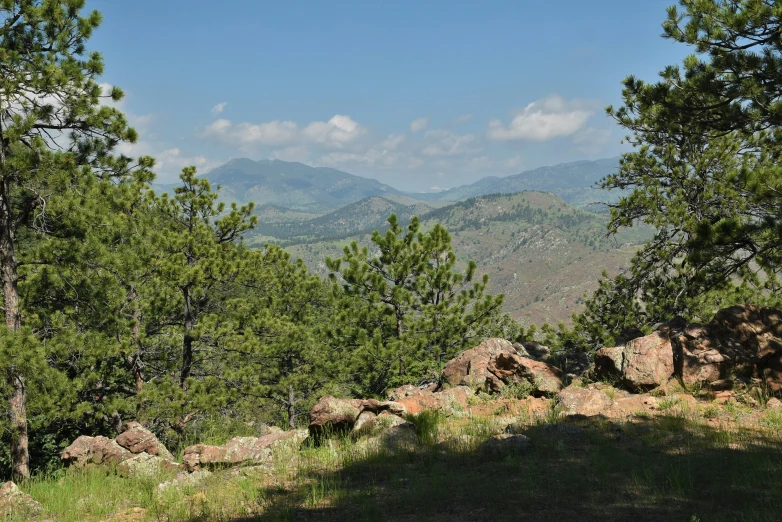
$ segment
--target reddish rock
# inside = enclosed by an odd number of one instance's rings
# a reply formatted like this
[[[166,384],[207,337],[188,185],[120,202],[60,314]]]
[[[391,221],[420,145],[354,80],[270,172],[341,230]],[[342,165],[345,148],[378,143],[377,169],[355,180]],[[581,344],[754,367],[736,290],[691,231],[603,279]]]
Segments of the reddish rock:
[[[560,391],[557,397],[557,403],[564,415],[568,416],[572,415],[589,417],[600,416],[614,420],[625,420],[640,413],[647,414],[653,414],[660,403],[658,399],[648,394],[633,394],[623,390],[612,389],[608,386],[592,385],[586,388],[570,386]]]
[[[417,414],[425,410],[438,409],[443,409],[466,408],[468,399],[473,393],[469,387],[463,386],[458,386],[442,391],[433,393],[428,391],[420,390],[418,394],[406,396],[398,399],[398,403],[404,406],[407,412],[411,414]]]
[[[542,395],[548,393],[555,393],[562,389],[562,372],[554,366],[528,358],[508,353],[500,353],[490,362],[487,368],[490,373],[497,377],[500,384],[498,389],[492,388],[492,391],[498,392],[507,384],[526,381],[536,386],[532,395]],[[497,381],[491,380],[492,385],[496,385]]]
[[[403,415],[406,411],[404,405],[398,402],[390,401],[378,401],[374,399],[341,399],[328,395],[321,398],[310,412],[309,432],[314,437],[319,437],[337,432],[347,432],[351,430],[362,412],[367,411],[377,414],[388,412],[395,415]]]
[[[109,439],[102,436],[93,437],[87,436],[80,436],[62,452],[61,459],[66,466],[71,465],[81,467],[91,464],[117,464],[133,456],[133,453],[119,445],[114,439]]]
[[[387,396],[390,401],[398,401],[403,398],[420,394],[423,390],[417,386],[409,385],[404,385],[388,392]]]
[[[600,415],[604,415],[607,410],[612,406],[613,400],[604,392],[600,390],[573,386],[569,386],[560,391],[557,397],[557,403],[564,415],[579,415],[589,417]]]
[[[690,386],[701,383],[709,384],[722,379],[734,372],[740,375],[764,379],[773,391],[782,390],[782,311],[750,305],[741,305],[720,310],[708,325],[690,324],[674,338],[677,372],[684,384]]]
[[[173,456],[161,442],[157,438],[153,433],[145,428],[137,422],[130,422],[122,425],[120,434],[116,439],[116,443],[135,454],[146,453],[166,459],[170,460],[174,460]]]
[[[504,384],[498,377],[489,371],[488,366],[498,355],[503,354],[519,355],[511,343],[505,339],[493,338],[485,341],[476,347],[462,353],[447,363],[443,371],[442,377],[444,386],[449,387],[464,385],[474,389],[488,391],[500,389]]]
[[[257,465],[271,462],[274,452],[283,446],[296,447],[301,444],[308,435],[306,430],[295,430],[286,432],[275,432],[258,438],[254,437],[235,437],[223,446],[217,446],[200,444],[188,447],[184,450],[183,463],[188,470],[192,471],[204,468],[219,468],[240,465]]]
[[[668,337],[658,332],[654,332],[650,335],[631,340],[624,347],[602,348],[595,353],[595,371],[599,377],[608,376],[619,376],[628,387],[637,390],[647,390],[661,385],[667,382],[674,373],[674,365],[673,348]]]
[[[328,432],[344,432],[348,431],[352,428],[361,412],[360,406],[362,400],[352,399],[339,399],[329,395],[321,398],[315,406],[310,410],[310,418],[309,431],[314,436],[320,436]]]

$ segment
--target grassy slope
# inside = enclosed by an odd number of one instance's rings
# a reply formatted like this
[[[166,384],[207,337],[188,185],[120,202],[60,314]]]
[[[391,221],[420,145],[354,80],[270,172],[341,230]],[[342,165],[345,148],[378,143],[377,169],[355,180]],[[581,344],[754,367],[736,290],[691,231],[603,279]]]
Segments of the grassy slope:
[[[778,520],[782,505],[782,412],[732,403],[721,405],[703,402],[694,407],[672,404],[650,416],[637,415],[626,422],[610,422],[604,419],[564,420],[552,408],[531,414],[532,406],[546,408],[547,399],[494,399],[483,403],[477,397],[468,408],[454,411],[449,417],[433,416],[417,420],[422,440],[391,447],[347,439],[330,441],[323,446],[277,456],[274,466],[259,473],[218,472],[201,486],[182,488],[161,496],[155,493],[155,485],[165,477],[142,479],[124,478],[107,469],[71,470],[59,476],[37,478],[21,487],[45,506],[44,517],[60,521],[291,521],[389,520],[480,521],[608,521],[755,522]],[[486,454],[479,445],[510,423],[532,440],[530,448],[518,454]]]
[[[424,230],[439,222],[451,232],[455,251],[461,260],[474,259],[481,271],[490,275],[490,292],[506,294],[506,310],[527,323],[568,321],[572,313],[578,311],[584,294],[593,291],[603,270],[612,275],[627,266],[639,243],[646,237],[644,231],[631,230],[611,239],[605,237],[605,216],[577,209],[548,193],[527,192],[506,196],[484,196],[439,209],[421,217]],[[366,233],[346,239],[329,240],[289,246],[287,250],[295,257],[301,257],[310,269],[321,275],[326,275],[325,256],[339,256],[344,245],[355,239],[362,244],[370,244],[370,234]]]

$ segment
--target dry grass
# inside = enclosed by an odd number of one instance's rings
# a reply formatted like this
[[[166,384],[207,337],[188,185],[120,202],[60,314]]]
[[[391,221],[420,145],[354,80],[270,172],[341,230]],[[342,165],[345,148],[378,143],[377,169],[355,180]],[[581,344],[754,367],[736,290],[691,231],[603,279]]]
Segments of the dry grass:
[[[38,477],[22,487],[45,506],[48,518],[59,521],[136,520],[176,521],[411,520],[477,520],[684,521],[777,521],[782,510],[782,412],[738,405],[699,404],[694,410],[671,406],[648,417],[639,416],[632,422],[615,422],[605,419],[569,420],[552,411],[530,415],[524,401],[501,399],[455,416],[430,414],[415,421],[420,443],[383,444],[374,439],[341,439],[277,456],[272,472],[245,476],[231,471],[216,474],[202,485],[158,494],[155,485],[165,477],[132,480],[105,469],[63,472],[61,476]],[[481,443],[511,423],[533,441],[527,452],[500,456],[481,451]]]

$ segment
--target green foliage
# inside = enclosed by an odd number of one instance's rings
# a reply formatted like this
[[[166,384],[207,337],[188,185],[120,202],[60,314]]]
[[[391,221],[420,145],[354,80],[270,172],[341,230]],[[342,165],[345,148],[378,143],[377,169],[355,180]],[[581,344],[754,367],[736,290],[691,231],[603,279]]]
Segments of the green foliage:
[[[500,396],[510,399],[524,399],[529,397],[536,388],[535,384],[525,380],[522,381],[511,383],[503,387],[500,392]]]
[[[429,409],[414,415],[410,414],[405,414],[405,420],[413,424],[417,437],[422,444],[428,446],[438,443],[439,427],[445,420],[445,416],[439,409]]]
[[[355,242],[344,248],[342,259],[325,260],[335,282],[333,295],[338,308],[338,314],[329,334],[335,346],[346,347],[350,350],[356,392],[360,394],[381,394],[390,387],[409,382],[437,381],[442,367],[449,359],[481,338],[490,335],[498,329],[502,322],[500,311],[503,297],[484,294],[488,275],[476,280],[477,264],[469,262],[464,272],[456,272],[456,256],[452,249],[450,235],[441,225],[435,225],[428,233],[420,232],[418,219],[414,217],[406,230],[399,226],[396,216],[392,214],[388,221],[391,228],[383,235],[376,231],[372,236],[373,252],[367,246],[361,247]]]
[[[707,0],[682,0],[681,11],[671,6],[664,28],[666,38],[692,46],[698,54],[686,57],[681,65],[665,67],[658,83],[649,84],[630,76],[624,82],[623,107],[607,109],[609,114],[632,134],[627,139],[637,150],[622,156],[619,172],[604,179],[603,188],[632,190],[612,208],[611,232],[641,221],[657,228],[656,237],[636,256],[629,276],[605,283],[593,304],[599,308],[615,308],[599,312],[611,332],[617,329],[615,309],[629,304],[629,322],[638,319],[647,324],[677,315],[708,318],[714,307],[744,300],[770,300],[778,304],[782,227],[782,208],[780,196],[782,173],[777,164],[781,146],[782,101],[778,95],[782,86],[778,73],[782,60],[782,48],[778,40],[781,6],[771,2]]]

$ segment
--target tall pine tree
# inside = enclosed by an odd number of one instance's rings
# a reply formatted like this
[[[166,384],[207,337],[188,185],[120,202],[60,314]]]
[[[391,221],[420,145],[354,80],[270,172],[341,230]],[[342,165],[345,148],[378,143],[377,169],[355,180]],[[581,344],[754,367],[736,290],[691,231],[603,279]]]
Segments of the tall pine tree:
[[[119,179],[130,176],[133,166],[129,158],[112,156],[113,148],[121,141],[135,141],[136,135],[120,112],[102,104],[102,91],[96,80],[104,69],[100,54],[86,52],[86,41],[102,19],[97,11],[81,17],[84,0],[1,0],[0,5],[0,263],[6,336],[19,336],[24,323],[23,308],[19,293],[20,264],[29,262],[17,241],[21,234],[48,234],[47,200],[60,194],[75,198],[71,210],[79,212],[78,192],[73,190],[76,185],[94,180]],[[13,364],[6,367],[6,377],[10,391],[11,446],[13,475],[18,478],[29,476],[29,460],[26,405],[25,369]],[[114,100],[119,100],[123,93],[115,87],[109,95]],[[9,345],[23,347],[26,343],[13,341]]]

